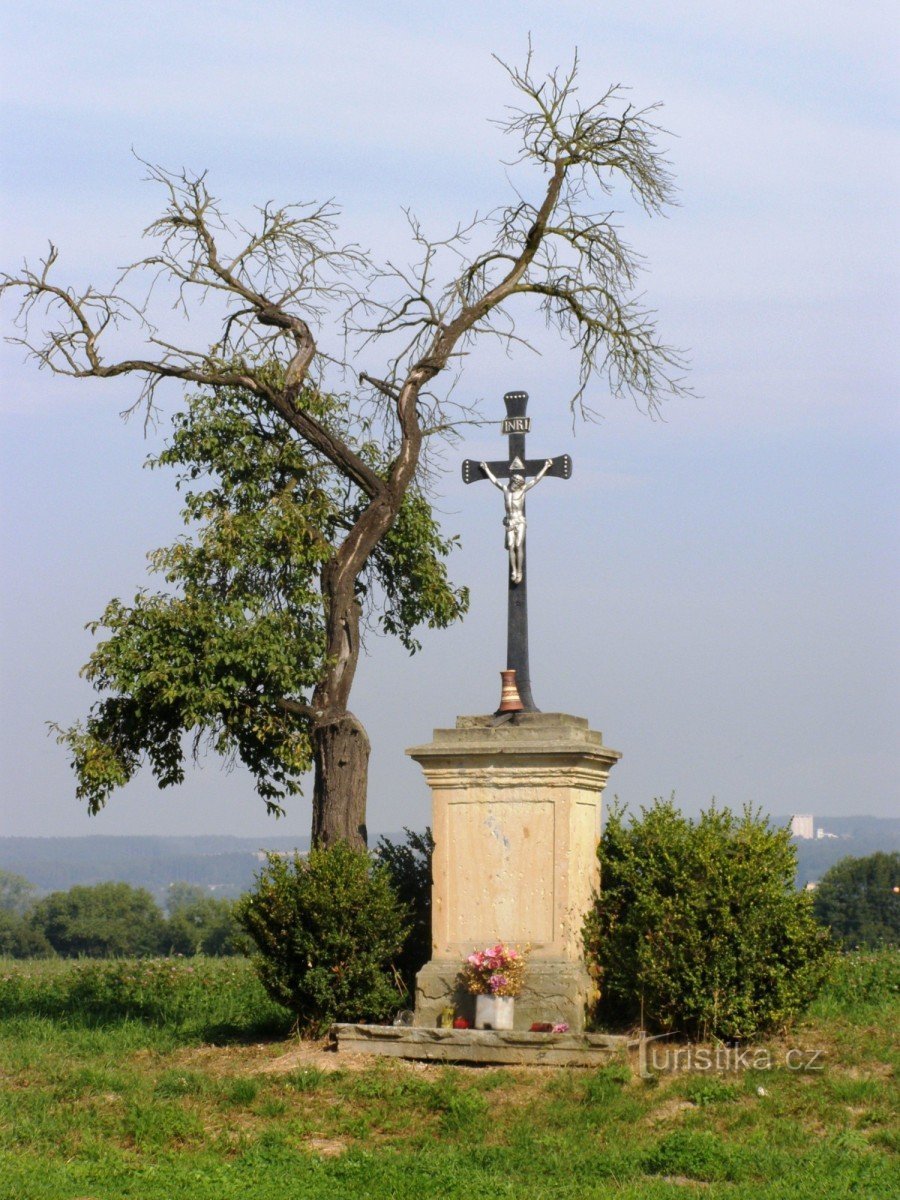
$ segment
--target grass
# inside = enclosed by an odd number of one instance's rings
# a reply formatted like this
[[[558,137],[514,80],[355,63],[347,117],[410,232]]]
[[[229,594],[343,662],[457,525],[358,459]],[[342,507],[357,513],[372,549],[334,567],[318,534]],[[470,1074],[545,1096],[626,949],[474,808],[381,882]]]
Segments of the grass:
[[[815,1008],[791,1035],[767,1041],[772,1069],[640,1079],[626,1062],[595,1070],[464,1069],[380,1060],[348,1060],[287,1036],[289,1017],[267,1001],[246,963],[236,961],[0,965],[0,1198],[6,1200],[164,1200],[187,1194],[194,1200],[323,1200],[512,1197],[534,1200],[630,1200],[693,1196],[762,1200],[897,1195],[896,1030],[900,952],[844,956]],[[823,1071],[790,1070],[784,1059],[794,1047],[823,1051]]]

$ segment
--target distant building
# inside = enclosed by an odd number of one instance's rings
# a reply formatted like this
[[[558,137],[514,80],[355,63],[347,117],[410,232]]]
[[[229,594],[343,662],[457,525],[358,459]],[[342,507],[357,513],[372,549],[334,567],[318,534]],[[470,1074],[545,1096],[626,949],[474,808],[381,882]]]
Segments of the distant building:
[[[808,881],[805,885],[805,891],[810,892],[815,891],[819,886],[819,881]]]
[[[803,839],[813,839],[815,835],[814,830],[814,819],[813,814],[797,814],[791,816],[791,835],[796,838]]]
[[[819,826],[816,831],[816,837],[818,840],[829,839],[837,839],[838,835],[830,832]]]

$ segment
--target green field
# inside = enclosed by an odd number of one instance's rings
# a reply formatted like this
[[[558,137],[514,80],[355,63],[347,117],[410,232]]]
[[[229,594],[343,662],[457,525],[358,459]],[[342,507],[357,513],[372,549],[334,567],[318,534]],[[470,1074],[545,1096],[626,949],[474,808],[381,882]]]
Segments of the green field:
[[[585,1200],[608,1197],[860,1198],[875,1200],[899,1195],[895,1029],[900,1009],[900,951],[844,956],[816,1007],[791,1034],[764,1042],[771,1068],[639,1079],[634,1061],[595,1070],[454,1068],[345,1058],[291,1036],[288,1016],[268,1001],[245,961],[160,960],[143,963],[0,963],[0,1196],[5,1200],[168,1200],[402,1198],[510,1197]],[[819,1051],[812,1070],[788,1068],[790,1050],[797,1066]]]

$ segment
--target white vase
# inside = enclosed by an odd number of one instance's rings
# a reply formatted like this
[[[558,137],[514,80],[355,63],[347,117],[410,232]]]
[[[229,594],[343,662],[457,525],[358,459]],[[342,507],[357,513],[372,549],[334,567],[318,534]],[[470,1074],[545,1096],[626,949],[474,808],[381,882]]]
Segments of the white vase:
[[[480,994],[476,996],[475,1021],[475,1028],[485,1030],[513,1030],[515,997],[509,996],[498,996],[486,994]]]

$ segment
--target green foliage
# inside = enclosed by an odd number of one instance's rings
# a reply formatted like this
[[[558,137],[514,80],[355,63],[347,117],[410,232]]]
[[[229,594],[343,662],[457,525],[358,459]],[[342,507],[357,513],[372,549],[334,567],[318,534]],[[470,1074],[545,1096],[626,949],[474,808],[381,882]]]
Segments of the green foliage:
[[[700,1074],[689,1076],[683,1089],[683,1095],[692,1103],[701,1107],[709,1105],[735,1102],[740,1095],[736,1085],[726,1082],[717,1075]]]
[[[451,1135],[466,1135],[479,1140],[484,1140],[489,1104],[484,1096],[467,1088],[460,1088],[458,1081],[452,1074],[446,1074],[430,1089],[425,1098],[425,1108],[439,1115],[440,1129]]]
[[[432,861],[434,842],[430,828],[420,835],[404,827],[405,841],[394,843],[382,836],[374,850],[375,859],[387,870],[394,892],[408,912],[411,924],[409,933],[395,964],[410,997],[415,994],[415,975],[431,959],[432,945]]]
[[[731,1161],[734,1157],[734,1152],[730,1147],[723,1145],[721,1139],[709,1131],[680,1130],[667,1135],[646,1157],[646,1171],[651,1174],[674,1176],[707,1182],[733,1179]]]
[[[841,1016],[863,1020],[867,1014],[885,1012],[897,1006],[900,1001],[900,947],[874,951],[850,951],[833,956],[825,985],[814,1006],[814,1012],[830,1016]]]
[[[0,956],[18,959],[47,957],[53,954],[53,949],[41,930],[33,928],[27,917],[0,908]]]
[[[818,990],[827,967],[827,934],[814,922],[809,895],[794,889],[795,858],[788,831],[774,828],[748,809],[740,817],[727,810],[708,809],[695,823],[682,816],[672,801],[658,800],[626,824],[621,808],[611,811],[599,849],[602,888],[585,924],[586,949],[601,990],[599,1015],[603,1021],[643,1022],[645,1027],[703,1037],[744,1038],[760,1031],[783,1026],[801,1011]]]
[[[893,890],[900,887],[900,853],[879,852],[866,857],[842,859],[826,872],[814,894],[813,905],[817,918],[830,928],[835,940],[847,948],[900,944],[900,892]]]
[[[186,883],[170,884],[166,902],[169,918],[166,923],[165,936],[169,953],[184,955],[226,956],[243,953],[244,939],[234,916],[234,902],[214,897],[204,888]]]
[[[0,869],[0,912],[22,915],[31,907],[37,897],[37,889],[29,880],[22,876],[9,871]]]
[[[69,957],[144,957],[159,954],[166,938],[163,917],[149,892],[123,883],[108,882],[90,886],[76,886],[65,892],[54,892],[37,902],[28,917],[33,929],[40,931],[58,954]]]
[[[394,893],[387,871],[373,862],[367,854],[340,842],[324,849],[313,849],[305,860],[296,854],[291,860],[270,854],[253,891],[239,900],[236,917],[259,951],[254,960],[259,976],[272,999],[291,1010],[303,1028],[319,1028],[335,1021],[380,1021],[396,1010],[403,995],[395,965],[408,928],[406,911]]]
[[[65,962],[57,960],[44,964],[24,964],[0,970],[0,1012],[7,1017],[42,1017],[89,1025],[136,1020],[182,1033],[201,1032],[206,1036],[257,1035],[267,1032],[285,1032],[290,1022],[289,1014],[269,1001],[248,960],[232,959],[227,961],[197,957],[189,961],[170,959]]]
[[[175,417],[168,447],[147,465],[174,467],[186,498],[182,514],[190,534],[149,555],[150,566],[171,590],[138,593],[131,605],[115,599],[89,628],[106,632],[82,672],[104,698],[94,704],[86,721],[56,732],[71,753],[78,795],[94,813],[147,762],[161,788],[184,779],[183,734],[193,733],[195,754],[204,743],[227,759],[238,758],[249,768],[270,811],[280,812],[280,800],[299,791],[301,777],[313,765],[308,702],[327,669],[321,572],[368,501],[335,467],[292,434],[287,424],[251,393],[223,386],[187,397],[187,409]],[[445,561],[457,539],[442,537],[427,500],[413,488],[407,493],[395,523],[376,548],[356,583],[367,625],[397,636],[413,651],[415,626],[445,627],[466,611],[469,594],[448,583]],[[352,419],[345,400],[307,389],[302,398],[303,409],[347,443],[380,475],[389,467],[385,453]]]
[[[34,928],[30,922],[28,915],[36,900],[37,890],[31,882],[22,876],[6,870],[0,870],[0,956],[13,958],[46,957],[53,954],[53,949],[41,931]]]

